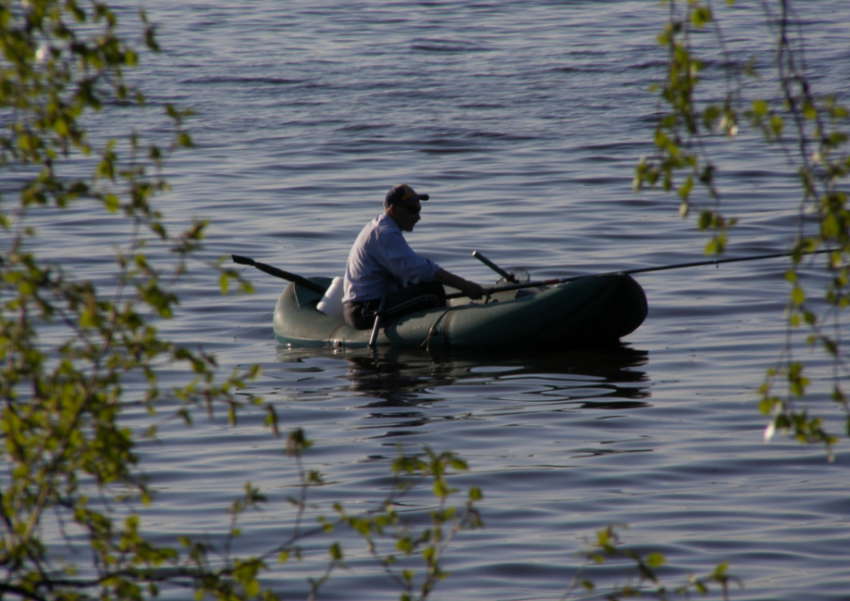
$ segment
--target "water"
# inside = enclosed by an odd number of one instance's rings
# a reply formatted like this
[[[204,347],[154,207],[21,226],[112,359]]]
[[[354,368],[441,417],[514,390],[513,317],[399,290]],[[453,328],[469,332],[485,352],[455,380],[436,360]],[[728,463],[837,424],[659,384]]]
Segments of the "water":
[[[647,88],[662,75],[663,54],[654,41],[666,14],[656,3],[631,1],[491,2],[155,2],[144,3],[167,53],[144,61],[137,78],[154,106],[173,101],[197,111],[189,123],[199,147],[176,155],[167,168],[173,189],[161,203],[174,227],[194,218],[213,218],[206,257],[239,253],[304,275],[339,275],[358,229],[380,211],[380,199],[392,184],[405,182],[431,197],[410,244],[451,271],[485,284],[496,277],[469,255],[477,249],[499,264],[543,278],[700,260],[704,237],[676,214],[675,199],[654,193],[633,194],[630,181],[639,156],[649,153],[656,102]],[[555,351],[529,355],[430,356],[415,352],[370,354],[289,350],[274,343],[270,312],[284,284],[258,272],[245,271],[259,291],[251,297],[220,298],[213,273],[199,265],[192,280],[180,286],[182,312],[163,328],[168,335],[216,353],[224,370],[258,361],[265,373],[244,392],[274,403],[284,429],[302,426],[316,443],[307,460],[330,483],[315,492],[317,501],[343,500],[352,510],[365,509],[385,495],[395,447],[453,449],[472,467],[455,485],[482,487],[485,531],[459,536],[444,559],[452,575],[437,588],[434,599],[559,599],[581,562],[575,555],[598,527],[628,522],[622,539],[645,552],[661,551],[669,562],[660,574],[672,585],[725,561],[746,586],[732,597],[747,600],[846,599],[850,596],[847,477],[850,456],[842,445],[830,464],[820,448],[805,448],[781,439],[763,444],[764,419],[756,410],[757,387],[783,340],[784,263],[773,260],[638,276],[649,297],[650,316],[617,353]],[[263,410],[248,407],[235,428],[199,413],[191,431],[166,421],[158,443],[141,447],[145,470],[161,493],[144,523],[163,541],[176,534],[212,535],[227,528],[226,507],[248,479],[269,495],[269,507],[247,518],[240,550],[260,553],[285,537],[293,516],[283,498],[292,493],[294,467],[263,425]],[[717,149],[727,209],[741,217],[729,250],[730,257],[784,250],[795,229],[797,195],[785,162],[745,137],[731,150]],[[81,205],[58,218],[51,213],[36,221],[53,257],[103,283],[115,269],[103,256],[125,234],[92,208]],[[807,57],[825,91],[848,94],[847,4],[839,0],[805,3],[811,44]],[[398,593],[353,541],[348,541],[352,572],[338,573],[322,594],[325,599],[394,599]],[[725,30],[737,57],[754,54],[765,37],[754,32],[755,9],[738,2],[735,23]],[[303,598],[306,575],[318,576],[325,550],[319,549],[301,565],[273,572],[269,583]],[[163,121],[152,115],[131,123],[160,135]],[[106,116],[92,119],[93,130],[116,133],[116,121]],[[625,581],[622,572],[599,571],[600,584]],[[429,506],[427,490],[410,498],[410,510]],[[185,373],[165,370],[164,383],[182,383]],[[814,411],[831,411],[817,394]],[[131,424],[146,420],[130,410]]]

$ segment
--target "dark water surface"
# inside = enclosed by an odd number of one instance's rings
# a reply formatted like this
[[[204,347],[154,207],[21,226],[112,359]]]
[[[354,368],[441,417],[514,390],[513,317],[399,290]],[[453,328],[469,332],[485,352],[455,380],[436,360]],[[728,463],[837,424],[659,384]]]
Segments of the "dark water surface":
[[[630,190],[634,165],[650,148],[655,101],[647,87],[661,77],[664,57],[655,40],[666,14],[656,1],[335,2],[331,1],[145,2],[167,53],[145,61],[138,75],[153,105],[174,101],[197,111],[190,124],[199,148],[176,155],[167,168],[173,188],[162,204],[175,226],[194,217],[213,218],[208,255],[242,254],[305,275],[341,276],[348,249],[363,224],[379,213],[381,197],[392,184],[405,182],[432,196],[411,239],[413,247],[462,276],[492,284],[495,275],[469,255],[477,249],[507,268],[521,267],[542,278],[699,260],[705,239],[677,215],[675,198]],[[270,314],[283,283],[248,270],[259,292],[251,297],[219,297],[216,279],[201,269],[180,289],[183,311],[164,328],[169,335],[215,352],[225,369],[259,361],[265,373],[244,392],[273,402],[286,429],[302,426],[317,445],[307,459],[329,482],[315,497],[363,509],[386,493],[396,445],[456,450],[473,468],[455,484],[483,488],[485,531],[458,537],[445,559],[452,576],[438,587],[434,599],[559,599],[580,563],[575,555],[598,527],[625,522],[624,541],[668,557],[662,575],[674,585],[725,560],[745,585],[734,600],[850,600],[850,453],[841,445],[832,464],[818,447],[809,449],[781,439],[763,443],[765,420],[756,409],[757,390],[783,339],[784,264],[775,260],[638,276],[649,298],[649,318],[617,351],[443,357],[417,353],[306,352],[279,347],[272,336]],[[286,537],[294,470],[256,410],[246,410],[237,429],[199,415],[193,430],[167,423],[158,444],[144,446],[145,468],[162,495],[145,523],[162,535],[218,533],[229,523],[225,509],[247,479],[264,490],[272,503],[263,513],[248,515],[241,549],[260,552]],[[731,150],[718,149],[727,207],[741,218],[728,253],[730,257],[784,250],[795,229],[797,192],[783,157],[763,154],[758,144],[744,137]],[[122,235],[95,211],[83,206],[38,224],[54,255],[99,279],[114,271],[99,245],[120,244]],[[843,0],[803,2],[812,43],[807,58],[825,92],[850,93],[849,5]],[[357,546],[349,547],[352,571],[338,574],[322,595],[327,599],[397,599],[397,592]],[[738,2],[736,22],[725,30],[735,56],[767,61],[754,3]],[[299,599],[326,556],[321,549],[299,566],[275,573],[275,585]],[[165,383],[181,383],[185,374],[165,371]],[[426,491],[411,498],[412,507],[429,503]],[[824,395],[817,396],[816,412],[830,410]],[[626,580],[603,570],[600,583]],[[160,127],[155,118],[135,126]]]

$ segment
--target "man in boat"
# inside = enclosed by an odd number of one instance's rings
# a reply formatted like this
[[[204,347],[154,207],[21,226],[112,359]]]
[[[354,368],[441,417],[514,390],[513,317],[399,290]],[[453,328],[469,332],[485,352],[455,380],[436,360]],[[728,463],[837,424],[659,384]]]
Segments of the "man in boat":
[[[444,284],[458,289],[474,300],[485,295],[481,286],[445,270],[432,261],[415,253],[403,237],[403,232],[410,232],[420,220],[421,201],[427,201],[430,196],[417,194],[410,186],[402,184],[391,188],[384,199],[385,212],[366,225],[357,238],[350,252],[344,279],[344,313],[347,323],[357,329],[373,328],[375,317],[384,298],[384,319],[393,319],[414,312],[447,305]]]

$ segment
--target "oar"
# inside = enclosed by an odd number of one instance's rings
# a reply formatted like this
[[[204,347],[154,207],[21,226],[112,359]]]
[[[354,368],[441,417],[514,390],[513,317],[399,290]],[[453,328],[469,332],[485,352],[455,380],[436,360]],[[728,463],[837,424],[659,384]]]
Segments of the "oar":
[[[507,281],[518,283],[518,281],[514,275],[506,271],[495,264],[482,254],[475,250],[471,255],[489,267],[501,276]]]
[[[264,272],[279,278],[295,283],[324,296],[325,291],[324,287],[303,277],[254,260],[248,257],[236,255],[231,255],[234,262],[238,264],[252,266]]]
[[[498,292],[533,287],[545,286],[564,283],[598,275],[602,276],[615,275],[626,275],[686,268],[737,262],[769,259],[792,256],[794,252],[786,252],[747,257],[709,260],[671,265],[616,271],[554,279],[490,288],[484,290],[488,295]],[[814,254],[821,254],[835,252],[835,249],[825,249],[801,253],[805,255]],[[465,293],[454,293],[447,295],[447,299],[466,297]]]

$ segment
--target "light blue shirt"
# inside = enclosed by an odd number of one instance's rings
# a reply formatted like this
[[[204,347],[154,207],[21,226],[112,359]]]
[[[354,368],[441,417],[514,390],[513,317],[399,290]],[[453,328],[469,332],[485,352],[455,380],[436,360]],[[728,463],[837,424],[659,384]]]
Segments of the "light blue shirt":
[[[366,225],[357,238],[350,252],[345,273],[343,302],[364,301],[381,298],[385,292],[403,288],[412,284],[432,280],[440,267],[434,262],[415,253],[404,238],[401,230],[391,216],[384,213]]]

